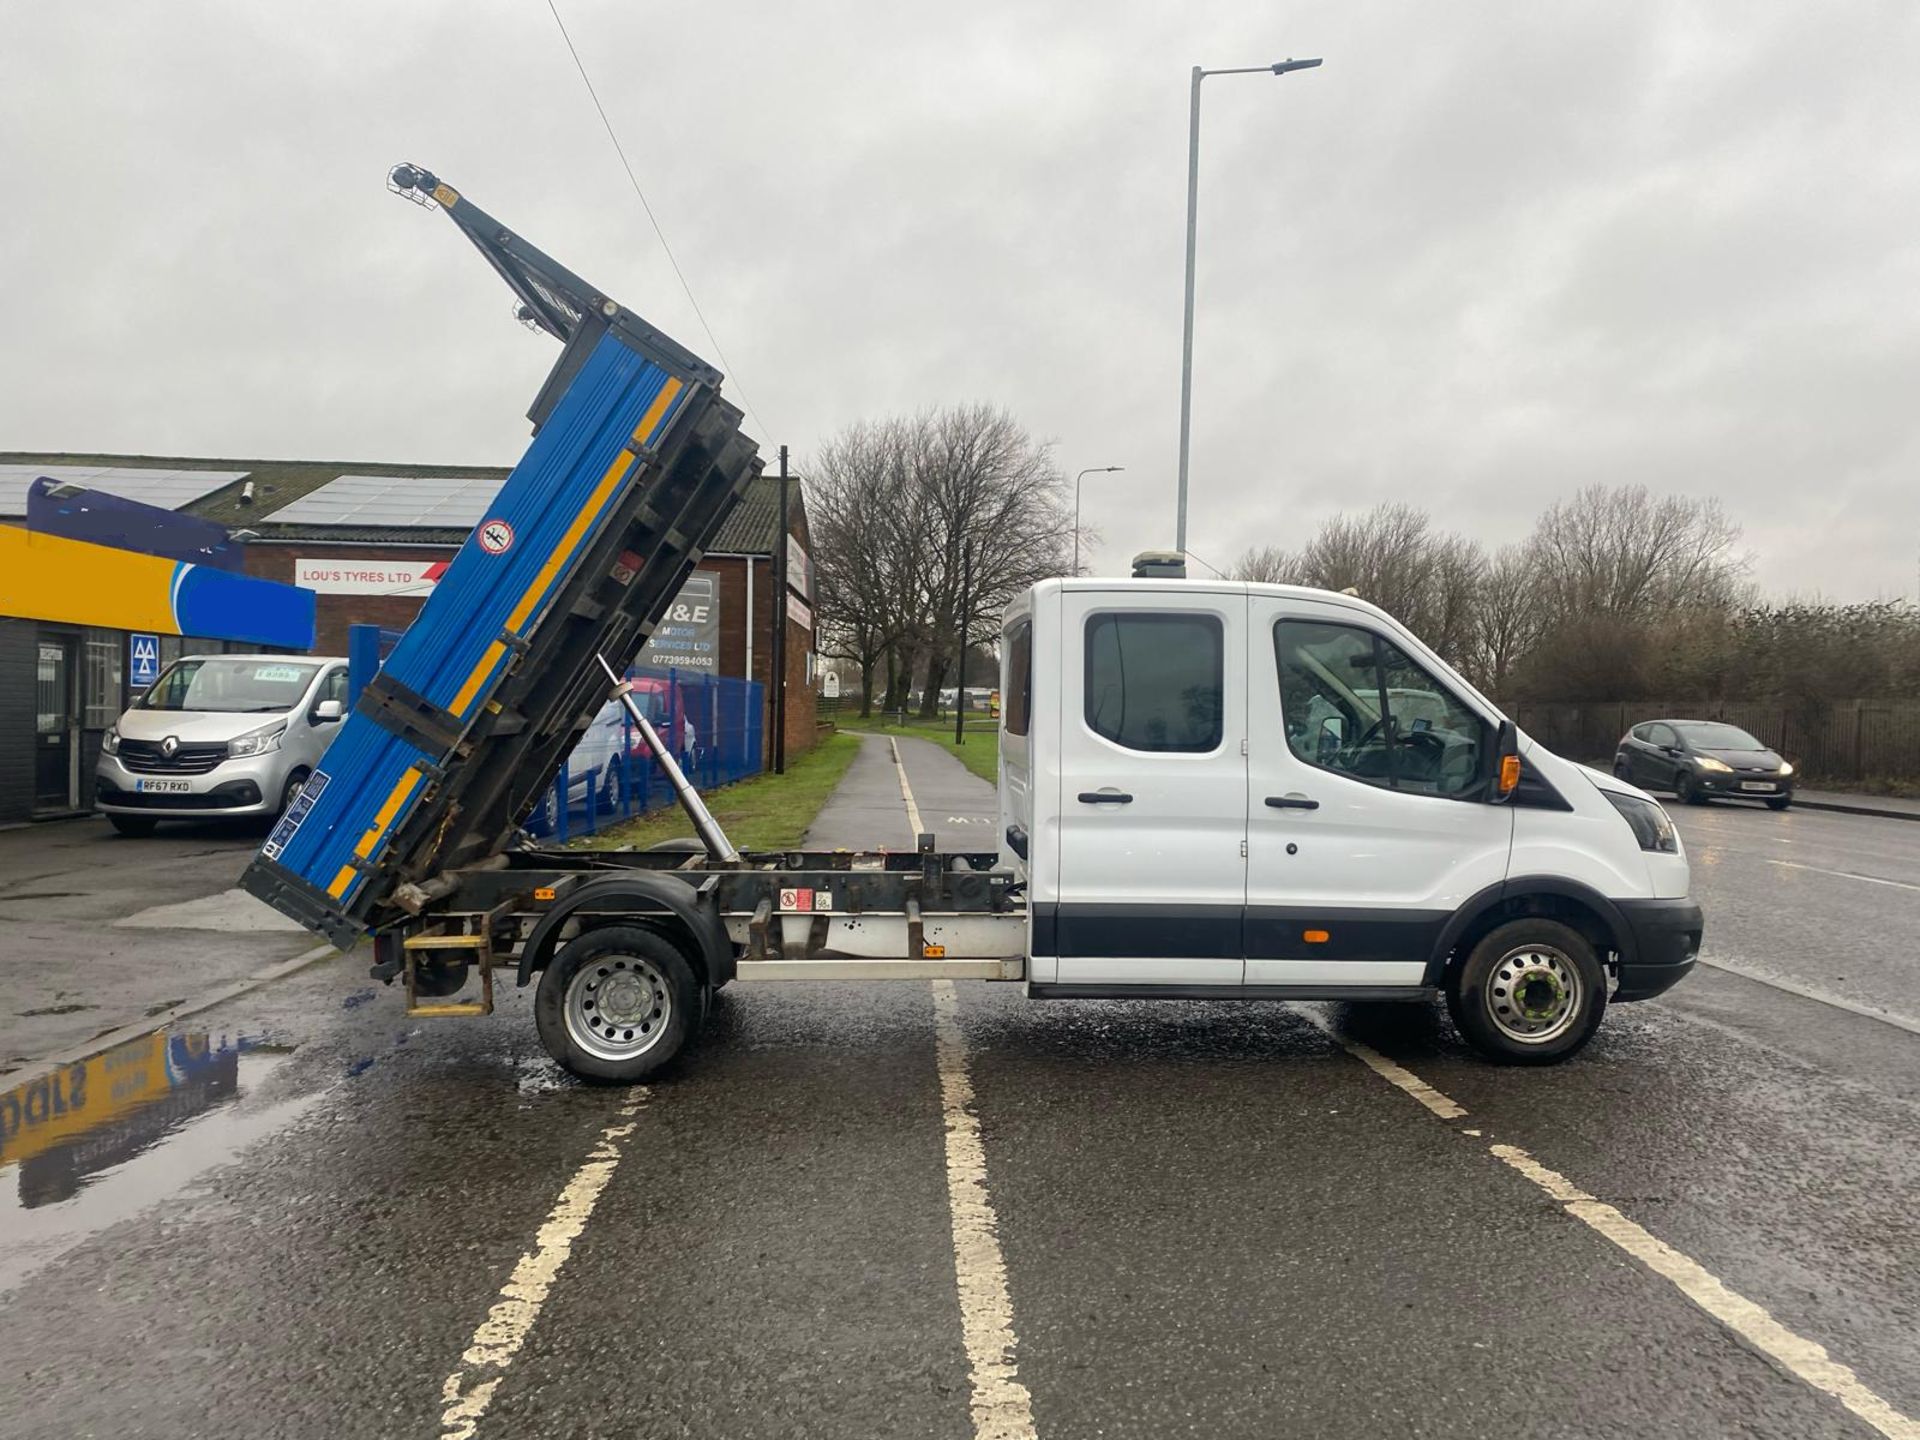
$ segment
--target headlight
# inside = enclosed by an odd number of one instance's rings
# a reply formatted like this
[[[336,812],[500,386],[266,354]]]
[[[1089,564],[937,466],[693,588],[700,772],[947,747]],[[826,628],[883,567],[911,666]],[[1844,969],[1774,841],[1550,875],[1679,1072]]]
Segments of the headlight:
[[[1790,763],[1783,761],[1778,772],[1782,777],[1787,777],[1794,774],[1794,768]]]
[[[1723,762],[1708,756],[1702,756],[1697,758],[1697,764],[1702,770],[1721,773],[1731,773],[1732,767]]]
[[[117,755],[120,747],[120,738],[116,728],[110,726],[104,733],[102,740],[102,751],[108,755]]]
[[[1679,849],[1677,833],[1669,816],[1661,806],[1652,801],[1611,791],[1603,791],[1607,800],[1612,804],[1633,831],[1638,844],[1644,851],[1677,854]]]
[[[229,757],[246,757],[262,755],[279,749],[287,725],[283,722],[248,733],[229,742]]]

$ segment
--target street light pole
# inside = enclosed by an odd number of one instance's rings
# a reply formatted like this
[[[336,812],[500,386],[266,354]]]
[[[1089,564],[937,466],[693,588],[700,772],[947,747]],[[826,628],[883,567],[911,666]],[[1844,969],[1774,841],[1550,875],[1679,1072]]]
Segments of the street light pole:
[[[1117,466],[1083,468],[1075,477],[1074,545],[1072,575],[1077,576],[1079,572],[1080,546],[1081,485],[1084,476],[1089,473],[1118,473],[1123,471],[1125,467]]]
[[[1208,70],[1196,65],[1191,72],[1189,165],[1187,196],[1185,282],[1180,426],[1179,439],[1176,549],[1184,555],[1186,548],[1189,472],[1196,251],[1199,138],[1202,80],[1209,75],[1270,73],[1276,76],[1322,65],[1321,58],[1295,61],[1291,59],[1268,66]]]

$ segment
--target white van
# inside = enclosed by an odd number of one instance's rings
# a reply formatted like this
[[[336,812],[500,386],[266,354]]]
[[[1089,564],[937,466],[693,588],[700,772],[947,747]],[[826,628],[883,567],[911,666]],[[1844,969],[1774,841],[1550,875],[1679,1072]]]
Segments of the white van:
[[[1444,994],[1462,1035],[1488,1056],[1513,1063],[1552,1063],[1582,1048],[1611,1000],[1647,999],[1676,983],[1694,966],[1703,924],[1680,839],[1662,807],[1638,788],[1557,757],[1517,732],[1496,706],[1388,614],[1355,597],[1295,587],[1225,581],[1069,579],[1043,582],[1011,606],[1004,625],[1000,798],[1003,862],[1025,883],[1030,927],[1026,980],[1033,996],[1407,1000]]]
[[[291,804],[340,726],[347,696],[347,661],[338,657],[227,654],[183,657],[173,662],[105,734],[96,772],[96,805],[122,835],[150,835],[159,820],[279,815]]]

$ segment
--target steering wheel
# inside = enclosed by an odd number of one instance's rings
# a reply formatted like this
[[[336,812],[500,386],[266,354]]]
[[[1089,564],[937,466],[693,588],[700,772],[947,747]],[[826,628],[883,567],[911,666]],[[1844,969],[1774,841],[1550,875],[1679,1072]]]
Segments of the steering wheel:
[[[1438,759],[1443,757],[1447,748],[1445,740],[1433,730],[1415,730],[1407,733],[1401,738],[1411,745],[1428,750],[1430,758]]]

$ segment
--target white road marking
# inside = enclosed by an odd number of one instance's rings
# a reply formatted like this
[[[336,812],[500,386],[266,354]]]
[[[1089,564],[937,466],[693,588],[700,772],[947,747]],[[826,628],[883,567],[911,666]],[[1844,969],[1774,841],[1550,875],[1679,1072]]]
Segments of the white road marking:
[[[1787,1329],[1759,1305],[1735,1292],[1696,1262],[1662,1242],[1615,1208],[1584,1192],[1517,1146],[1494,1144],[1491,1153],[1560,1202],[1568,1212],[1679,1289],[1687,1299],[1801,1381],[1830,1396],[1890,1440],[1920,1440],[1920,1426],[1864,1385],[1850,1368],[1832,1359],[1824,1347]]]
[[[645,1088],[635,1088],[632,1100],[617,1111],[619,1122],[604,1128],[594,1149],[570,1179],[537,1234],[534,1248],[523,1254],[455,1370],[447,1377],[442,1390],[442,1440],[471,1440],[509,1366],[526,1339],[560,1271],[622,1157],[622,1144],[637,1129],[633,1118],[650,1098]]]
[[[1350,1054],[1423,1105],[1441,1119],[1458,1119],[1470,1112],[1409,1071],[1366,1045],[1340,1036],[1322,1013],[1295,1004],[1290,1007]]]
[[[950,981],[934,980],[932,986],[935,1013],[937,1058],[945,1119],[947,1175],[957,1282],[965,1346],[970,1364],[971,1410],[976,1440],[1033,1440],[1035,1433],[1030,1394],[1017,1375],[1011,1301],[995,1215],[987,1192],[985,1159],[954,987]]]
[[[1833,1360],[1823,1346],[1784,1327],[1759,1305],[1738,1294],[1696,1262],[1664,1243],[1612,1206],[1583,1191],[1517,1146],[1494,1143],[1488,1147],[1493,1155],[1546,1192],[1571,1214],[1655,1273],[1673,1284],[1688,1300],[1796,1378],[1834,1398],[1890,1440],[1920,1440],[1920,1426],[1863,1384],[1851,1369]],[[1319,1016],[1308,1016],[1350,1052],[1443,1119],[1467,1114],[1461,1106],[1410,1072],[1356,1042],[1342,1040]]]
[[[907,777],[906,771],[901,757],[897,739],[890,738],[889,743],[908,820],[917,844],[919,835],[923,832],[922,822]]]
[[[1806,871],[1868,883],[1920,892],[1920,884],[1912,883],[1785,860],[1762,857],[1765,863],[1780,867]]]
[[[1768,975],[1737,965],[1701,956],[1698,962],[1704,966],[1860,1016],[1881,1022],[1913,1034],[1920,1034],[1920,1022],[1894,1013],[1874,1009],[1816,988]]]

